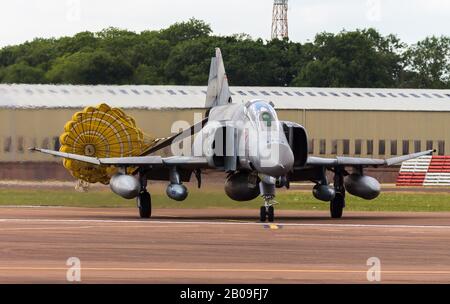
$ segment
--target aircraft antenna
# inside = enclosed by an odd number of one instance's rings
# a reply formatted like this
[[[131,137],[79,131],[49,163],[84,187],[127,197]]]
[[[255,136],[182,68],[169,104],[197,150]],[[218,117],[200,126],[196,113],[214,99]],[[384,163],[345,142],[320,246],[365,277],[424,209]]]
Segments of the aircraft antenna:
[[[272,39],[283,39],[289,37],[288,24],[288,0],[274,0],[273,12],[272,29]]]

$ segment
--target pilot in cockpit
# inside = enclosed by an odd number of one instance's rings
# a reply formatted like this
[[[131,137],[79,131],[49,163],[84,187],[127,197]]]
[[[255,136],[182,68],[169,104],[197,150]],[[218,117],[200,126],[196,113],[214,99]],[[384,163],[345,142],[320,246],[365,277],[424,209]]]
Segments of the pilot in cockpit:
[[[250,120],[256,125],[258,129],[261,129],[265,131],[276,131],[279,127],[277,115],[272,106],[265,102],[261,101],[255,101],[248,106],[248,115]]]

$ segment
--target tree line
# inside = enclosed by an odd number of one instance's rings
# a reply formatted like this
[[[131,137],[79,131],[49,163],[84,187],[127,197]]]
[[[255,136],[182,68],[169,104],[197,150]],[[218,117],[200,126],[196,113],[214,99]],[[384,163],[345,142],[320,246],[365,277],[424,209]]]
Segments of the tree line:
[[[450,37],[429,37],[412,45],[407,45],[394,35],[384,36],[373,28],[336,33],[318,33],[313,42],[301,43],[286,40],[271,40],[253,39],[245,34],[226,36],[214,35],[210,26],[201,20],[191,19],[158,31],[144,31],[139,33],[115,28],[108,28],[99,32],[81,32],[72,37],[53,39],[38,39],[18,45],[0,48],[0,83],[59,84],[99,84],[206,85],[210,61],[216,47],[220,47],[223,53],[230,83],[237,86],[305,86],[320,87],[417,88],[450,89]]]

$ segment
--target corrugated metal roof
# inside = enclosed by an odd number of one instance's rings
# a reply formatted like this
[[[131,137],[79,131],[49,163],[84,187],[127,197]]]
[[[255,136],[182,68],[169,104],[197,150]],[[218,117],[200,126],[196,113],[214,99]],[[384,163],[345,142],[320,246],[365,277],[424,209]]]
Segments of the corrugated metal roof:
[[[0,108],[80,108],[105,102],[114,107],[152,109],[199,109],[204,108],[207,87],[201,86],[79,86],[63,85],[10,85],[0,84]],[[234,102],[246,102],[253,99],[262,99],[273,102],[278,109],[342,110],[409,111],[450,111],[450,90],[377,89],[325,88],[259,87],[231,87],[232,95]]]

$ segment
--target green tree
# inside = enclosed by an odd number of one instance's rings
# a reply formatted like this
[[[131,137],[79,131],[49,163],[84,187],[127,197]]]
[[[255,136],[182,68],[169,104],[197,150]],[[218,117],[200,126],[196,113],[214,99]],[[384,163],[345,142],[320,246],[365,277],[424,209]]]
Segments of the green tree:
[[[253,86],[269,86],[278,85],[284,81],[279,79],[283,77],[283,72],[280,72],[283,68],[278,65],[279,54],[277,54],[278,47],[269,48],[265,45],[264,41],[260,39],[252,41],[249,37],[242,40],[238,39],[232,43],[226,43],[222,50],[225,57],[228,76],[232,85]]]
[[[131,54],[129,57],[130,64],[135,68],[134,75],[134,81],[138,84],[162,84],[166,83],[165,74],[165,65],[172,49],[171,44],[166,40],[161,39],[158,32],[142,32],[138,43],[131,47]]]
[[[108,28],[96,34],[100,41],[99,48],[104,51],[115,56],[121,57],[123,60],[127,61],[132,55],[133,46],[139,42],[139,35],[133,32],[116,28]]]
[[[408,48],[394,35],[383,36],[374,29],[359,30],[335,34],[327,33],[318,34],[312,43],[296,43],[287,39],[267,41],[252,38],[245,34],[226,36],[214,36],[210,26],[203,21],[192,18],[185,22],[181,22],[159,31],[145,31],[138,33],[116,28],[107,28],[99,32],[82,32],[70,37],[38,39],[15,46],[10,46],[0,49],[0,82],[32,83],[45,82],[70,84],[159,84],[206,85],[210,61],[216,47],[222,48],[230,84],[237,86],[292,86],[339,87],[397,87],[450,88],[450,37],[430,37]]]
[[[450,37],[436,37],[432,36],[425,39],[410,47],[406,54],[408,64],[407,69],[408,74],[405,78],[405,86],[411,87],[428,88],[441,89],[446,88],[450,88]]]
[[[208,37],[212,32],[211,27],[203,21],[192,18],[189,21],[185,22],[176,23],[166,29],[161,30],[160,33],[161,39],[166,40],[175,45],[176,44],[187,40],[191,40],[203,37]]]
[[[313,59],[302,68],[293,82],[293,85],[302,86],[311,86],[324,87],[328,86],[365,87],[394,87],[398,85],[402,70],[403,60],[401,55],[401,51],[405,46],[393,35],[383,37],[374,29],[360,30],[350,32],[342,32],[336,35],[328,33],[323,33],[316,36],[313,49]]]
[[[44,71],[39,68],[29,66],[29,65],[23,62],[21,62],[9,66],[5,68],[0,69],[0,81],[3,83],[26,83],[33,84],[46,83],[45,75]]]
[[[47,78],[53,83],[74,84],[128,84],[132,78],[133,74],[133,68],[121,58],[114,57],[108,53],[103,51],[98,51],[94,52],[80,52],[64,57],[58,59],[47,74]]]
[[[73,54],[77,52],[84,51],[92,51],[99,48],[100,42],[101,39],[94,33],[87,31],[81,32],[72,37],[64,37],[59,39],[55,41],[55,47],[58,52],[58,57],[69,54]]]
[[[210,37],[202,39],[188,40],[176,45],[172,51],[165,65],[165,76],[169,84],[175,84],[180,85],[184,84],[195,85],[204,85],[208,78],[209,66],[214,49],[215,39],[209,38]]]
[[[149,65],[142,64],[137,67],[134,72],[133,79],[133,83],[139,85],[160,85],[164,84],[164,77],[159,73],[159,69],[152,66],[147,66]]]

